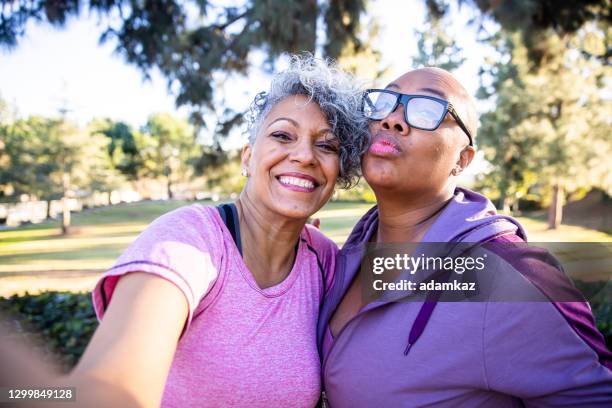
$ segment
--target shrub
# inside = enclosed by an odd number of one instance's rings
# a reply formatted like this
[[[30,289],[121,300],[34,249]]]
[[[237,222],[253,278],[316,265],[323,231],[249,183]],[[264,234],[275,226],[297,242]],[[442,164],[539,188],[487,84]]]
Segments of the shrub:
[[[39,333],[50,350],[59,358],[60,362],[66,369],[75,365],[85,349],[98,324],[92,305],[90,293],[76,293],[52,291],[36,295],[27,294],[23,296],[14,295],[8,298],[0,298],[0,309],[8,313],[23,323],[26,330]]]
[[[90,293],[76,293],[51,291],[37,295],[13,296],[9,298],[0,298],[0,309],[12,313],[14,317],[24,322],[27,328],[41,334],[42,340],[48,343],[52,352],[56,354],[62,364],[68,369],[74,366],[84,351],[90,339],[98,324],[92,305]],[[610,297],[610,285],[602,286],[601,282],[590,283],[577,281],[576,286],[588,297],[596,319],[598,328],[605,338],[608,348],[612,349],[612,305],[609,301]]]

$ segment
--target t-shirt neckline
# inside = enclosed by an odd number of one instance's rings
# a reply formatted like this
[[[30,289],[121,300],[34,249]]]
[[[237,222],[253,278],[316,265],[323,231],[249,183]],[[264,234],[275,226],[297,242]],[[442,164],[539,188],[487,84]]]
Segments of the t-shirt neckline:
[[[277,297],[283,295],[292,287],[301,271],[304,264],[304,246],[302,240],[302,232],[298,240],[298,247],[292,268],[287,276],[280,282],[272,286],[265,288],[261,288],[257,283],[252,273],[247,267],[229,230],[223,221],[216,207],[211,207],[214,213],[215,218],[222,228],[224,235],[223,239],[231,244],[227,247],[229,251],[230,259],[234,259],[241,274],[249,286],[257,292],[266,297]]]

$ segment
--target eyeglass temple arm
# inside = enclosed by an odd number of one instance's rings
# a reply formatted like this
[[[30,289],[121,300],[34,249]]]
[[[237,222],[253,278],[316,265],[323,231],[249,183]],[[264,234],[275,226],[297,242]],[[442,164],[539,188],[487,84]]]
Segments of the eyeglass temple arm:
[[[469,139],[470,144],[468,145],[473,146],[473,140],[472,136],[470,132],[462,121],[452,105],[449,102],[448,110],[459,125],[461,129],[465,132]]]

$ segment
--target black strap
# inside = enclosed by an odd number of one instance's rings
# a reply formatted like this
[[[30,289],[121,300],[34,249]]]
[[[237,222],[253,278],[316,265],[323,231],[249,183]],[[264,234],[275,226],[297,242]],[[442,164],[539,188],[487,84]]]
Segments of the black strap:
[[[230,233],[241,256],[242,254],[241,241],[238,215],[236,206],[232,203],[218,205],[217,208],[223,221]]]
[[[240,254],[242,256],[241,240],[237,209],[234,203],[230,203],[217,206],[220,216],[232,236]],[[327,289],[324,270],[318,252],[312,247],[308,241],[303,238],[301,239],[306,245],[308,250],[314,254],[315,256],[322,280],[323,298]],[[297,259],[298,242],[295,247],[296,257],[295,259]]]

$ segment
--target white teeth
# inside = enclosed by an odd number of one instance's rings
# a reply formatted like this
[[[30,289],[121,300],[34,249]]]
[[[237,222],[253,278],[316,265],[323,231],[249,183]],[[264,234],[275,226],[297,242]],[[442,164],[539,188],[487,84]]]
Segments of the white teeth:
[[[300,178],[287,176],[281,176],[280,175],[279,180],[282,184],[291,185],[297,186],[310,189],[314,188],[314,184],[312,181]]]

